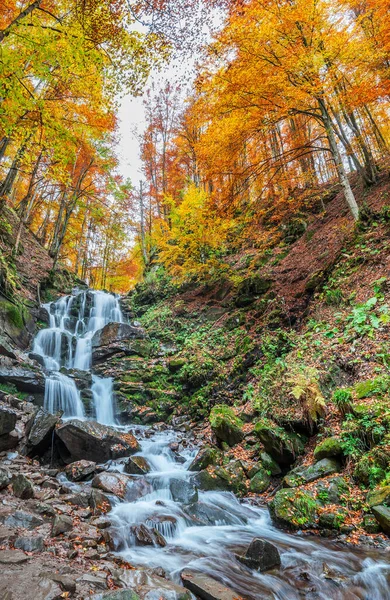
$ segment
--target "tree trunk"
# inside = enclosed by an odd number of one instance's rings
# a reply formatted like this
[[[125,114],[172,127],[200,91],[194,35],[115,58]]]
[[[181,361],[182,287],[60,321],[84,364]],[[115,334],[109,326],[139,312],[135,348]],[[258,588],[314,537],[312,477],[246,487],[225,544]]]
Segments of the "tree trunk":
[[[333,129],[333,125],[324,99],[320,96],[317,100],[321,113],[322,119],[327,136],[331,153],[333,158],[338,175],[339,180],[343,189],[345,200],[355,220],[358,220],[359,216],[359,209],[347,176],[337,144]]]
[[[28,206],[31,211],[31,200],[33,197],[33,193],[35,181],[39,166],[42,156],[42,151],[41,151],[34,166],[31,176],[28,189],[26,194],[19,205],[19,209],[20,219],[17,233],[13,253],[16,256],[18,251],[20,240],[21,235],[24,226],[27,221],[29,214]]]
[[[32,13],[35,9],[39,8],[40,4],[41,4],[42,0],[36,0],[20,13],[6,28],[0,31],[0,43],[10,34],[12,27],[24,18]]]

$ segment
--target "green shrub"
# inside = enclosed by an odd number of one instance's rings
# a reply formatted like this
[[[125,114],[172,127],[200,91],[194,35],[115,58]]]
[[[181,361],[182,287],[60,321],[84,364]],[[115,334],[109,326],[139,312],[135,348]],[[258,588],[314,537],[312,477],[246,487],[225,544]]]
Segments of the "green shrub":
[[[352,407],[353,399],[351,390],[348,388],[341,388],[336,390],[333,394],[332,399],[333,403],[336,405],[340,412],[343,417],[347,414],[351,413],[353,411]]]

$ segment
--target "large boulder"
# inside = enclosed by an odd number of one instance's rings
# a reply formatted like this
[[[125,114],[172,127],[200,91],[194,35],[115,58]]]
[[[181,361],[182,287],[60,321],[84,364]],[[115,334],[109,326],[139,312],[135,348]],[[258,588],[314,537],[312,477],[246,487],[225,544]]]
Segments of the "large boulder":
[[[315,500],[310,494],[298,489],[285,489],[277,491],[273,499],[268,505],[269,510],[272,517],[276,522],[291,529],[307,528],[313,526],[316,520],[317,514],[317,505]]]
[[[255,473],[250,481],[250,491],[254,493],[260,494],[266,491],[270,484],[270,477],[264,467],[259,466]]]
[[[34,369],[30,369],[22,367],[10,367],[6,365],[0,365],[0,382],[15,385],[18,390],[30,393],[43,394],[45,389],[45,378],[42,371],[40,371],[37,366]]]
[[[268,419],[263,419],[256,424],[254,431],[256,435],[262,443],[266,452],[280,465],[285,466],[289,466],[295,461],[298,456],[304,452],[304,440],[297,434],[287,432]]]
[[[57,416],[49,413],[42,408],[38,410],[35,416],[27,439],[26,452],[29,456],[41,455],[48,449],[52,442],[53,431],[61,419]]]
[[[284,486],[292,488],[299,486],[336,473],[341,470],[341,465],[335,458],[325,458],[309,466],[300,466],[293,469],[284,477],[283,482]]]
[[[215,435],[220,442],[225,442],[231,447],[241,442],[244,438],[244,434],[241,428],[243,424],[240,419],[236,416],[233,409],[226,405],[216,405],[211,411],[209,419],[211,427]]]
[[[109,460],[131,455],[139,451],[140,447],[136,439],[131,433],[121,434],[111,427],[105,426],[93,421],[81,421],[74,419],[66,422],[56,430],[56,434],[66,449],[70,457],[74,460],[80,460],[84,459],[96,462],[106,462]]]
[[[200,489],[204,491],[212,491],[216,490],[227,491],[231,491],[237,494],[243,494],[247,491],[246,484],[246,476],[242,465],[240,461],[232,461],[225,467],[210,467],[197,473],[193,479],[194,484]]]
[[[153,491],[152,485],[144,478],[128,476],[122,473],[104,471],[95,476],[92,482],[92,487],[100,490],[108,494],[112,494],[128,502],[134,502]]]
[[[267,541],[259,538],[253,539],[244,556],[236,555],[237,559],[249,568],[261,571],[265,571],[281,565],[281,561],[279,551],[274,545]]]
[[[33,486],[31,482],[24,474],[18,474],[13,477],[12,482],[12,486],[14,495],[19,498],[24,500],[34,498],[34,490]]]
[[[111,356],[119,352],[123,352],[128,353],[131,342],[145,338],[145,331],[140,327],[135,327],[128,324],[120,323],[109,323],[102,329],[96,332],[92,339],[92,356],[93,364],[99,363],[105,360]]]
[[[389,485],[370,491],[367,496],[367,502],[370,507],[378,506],[381,505],[385,505],[390,507],[390,485]]]

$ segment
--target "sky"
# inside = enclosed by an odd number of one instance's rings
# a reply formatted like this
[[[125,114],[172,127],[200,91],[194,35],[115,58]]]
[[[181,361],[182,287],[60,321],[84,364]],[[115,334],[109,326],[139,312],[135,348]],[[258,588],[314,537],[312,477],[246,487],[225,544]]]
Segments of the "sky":
[[[142,164],[139,155],[139,145],[135,135],[135,129],[141,133],[145,128],[145,115],[143,105],[142,97],[133,97],[129,95],[121,99],[120,107],[118,112],[120,141],[117,149],[119,161],[119,170],[121,175],[125,178],[130,178],[133,184],[136,185],[142,176],[141,168]]]

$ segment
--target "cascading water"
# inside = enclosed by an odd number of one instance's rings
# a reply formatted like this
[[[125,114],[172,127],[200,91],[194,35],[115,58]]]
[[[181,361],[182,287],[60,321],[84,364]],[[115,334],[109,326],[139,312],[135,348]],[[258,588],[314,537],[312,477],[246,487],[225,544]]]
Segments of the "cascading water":
[[[85,414],[80,394],[72,378],[59,371],[63,368],[90,371],[92,360],[92,339],[95,333],[109,323],[123,321],[118,299],[114,296],[100,291],[89,290],[60,298],[57,302],[44,305],[50,316],[49,328],[39,331],[33,344],[33,353],[41,357],[44,366],[48,373],[46,378],[44,406],[50,413],[62,411],[64,418],[83,418]],[[115,425],[112,380],[94,377],[92,388],[94,418],[99,422],[108,425]]]
[[[194,475],[188,468],[195,453],[185,449],[178,455],[171,451],[170,445],[177,440],[177,433],[167,430],[142,441],[140,453],[148,462],[152,470],[145,477],[154,490],[133,503],[117,503],[110,514],[113,525],[113,538],[121,555],[133,565],[152,568],[161,567],[178,583],[183,569],[206,574],[220,581],[247,600],[299,600],[303,598],[315,600],[390,600],[390,565],[384,555],[374,551],[363,553],[339,546],[314,537],[306,537],[284,533],[272,525],[267,509],[239,502],[231,492],[199,492],[199,502],[174,501],[172,484],[179,489],[181,480],[185,487]],[[236,554],[243,554],[255,536],[267,540],[277,546],[281,555],[282,567],[263,574],[247,568],[236,559]],[[142,523],[162,534],[166,542],[165,547],[139,545],[131,528]],[[111,466],[111,470],[121,470],[120,462]]]
[[[144,435],[139,453],[150,466],[149,474],[129,476],[128,489],[134,488],[135,502],[122,502],[115,497],[110,515],[112,524],[111,533],[117,549],[131,564],[147,568],[161,567],[178,583],[183,569],[206,574],[219,581],[247,600],[390,600],[390,565],[379,552],[351,550],[314,537],[287,534],[273,527],[267,509],[239,502],[231,492],[197,492],[191,483],[194,473],[188,470],[196,450],[183,449],[176,454],[171,448],[172,442],[181,442],[180,435],[172,430],[150,432],[150,428],[138,427],[138,434]],[[59,370],[73,368],[88,371],[91,367],[93,334],[110,322],[123,322],[118,301],[113,295],[88,291],[61,298],[56,303],[45,305],[50,315],[50,328],[38,332],[32,352],[39,355],[48,373],[45,392],[45,406],[49,412],[64,411],[64,417],[84,418],[83,405],[74,381]],[[242,554],[255,536],[276,544],[281,554],[281,567],[264,574],[250,569],[237,560],[236,554]],[[92,375],[93,418],[104,424],[115,425],[112,379]],[[164,536],[166,546],[140,544],[133,528],[142,524]],[[124,471],[123,459],[106,464],[106,470]],[[69,483],[62,472],[59,476],[61,482],[82,489],[82,484]],[[138,571],[127,570],[126,576],[130,588],[132,573]],[[177,597],[173,591],[169,598]]]

